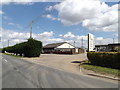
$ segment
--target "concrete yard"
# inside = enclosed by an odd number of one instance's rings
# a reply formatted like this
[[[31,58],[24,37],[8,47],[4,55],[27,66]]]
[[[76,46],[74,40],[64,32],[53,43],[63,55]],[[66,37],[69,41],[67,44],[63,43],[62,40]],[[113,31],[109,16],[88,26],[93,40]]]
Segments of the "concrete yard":
[[[83,60],[86,60],[87,58],[87,53],[83,53],[83,54],[68,55],[60,54],[42,54],[40,57],[36,58],[22,58],[22,59],[34,62],[35,63],[47,66],[54,67],[55,68],[64,70],[70,72],[79,73],[79,63],[76,63]]]

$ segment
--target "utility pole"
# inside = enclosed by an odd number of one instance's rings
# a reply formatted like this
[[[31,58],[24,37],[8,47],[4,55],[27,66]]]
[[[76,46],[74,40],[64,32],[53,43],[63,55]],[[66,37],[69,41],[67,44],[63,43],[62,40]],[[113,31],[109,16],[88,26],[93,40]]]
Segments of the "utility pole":
[[[32,27],[33,21],[31,21],[30,26],[30,38],[32,38]]]
[[[74,48],[75,46],[75,40],[74,42]]]
[[[8,48],[9,46],[9,39],[8,41]]]
[[[3,38],[0,37],[0,43],[2,40],[1,39]]]
[[[113,39],[113,45],[114,43],[114,37]]]
[[[81,42],[82,45],[81,46],[83,49],[83,36],[81,40],[82,44]]]

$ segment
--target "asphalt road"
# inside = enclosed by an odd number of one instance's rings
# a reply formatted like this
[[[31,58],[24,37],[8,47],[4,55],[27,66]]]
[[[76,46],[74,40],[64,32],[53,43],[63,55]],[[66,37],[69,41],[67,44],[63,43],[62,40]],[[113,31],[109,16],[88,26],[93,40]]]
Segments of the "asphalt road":
[[[101,79],[88,76],[83,75],[79,75],[72,73],[70,73],[63,71],[48,67],[37,64],[30,62],[22,60],[18,58],[12,57],[13,56],[2,55],[2,88],[118,88],[118,84],[117,82],[113,82],[108,80]]]

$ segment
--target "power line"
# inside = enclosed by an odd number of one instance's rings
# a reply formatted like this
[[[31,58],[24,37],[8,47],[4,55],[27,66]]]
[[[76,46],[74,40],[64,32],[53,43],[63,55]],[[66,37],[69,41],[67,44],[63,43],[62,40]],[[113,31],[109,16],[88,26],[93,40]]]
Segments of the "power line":
[[[44,14],[43,12],[43,14],[37,17],[33,20],[30,22],[30,38],[32,38],[32,28],[33,24],[35,24],[41,19]],[[45,13],[46,13],[46,12],[45,11]]]
[[[28,24],[27,28],[30,27],[30,38],[32,38],[32,34],[33,30],[32,32],[33,25],[37,23],[39,20],[40,22],[40,20],[44,15],[51,14],[51,11],[46,11],[44,12],[40,15],[35,18],[36,19],[31,20],[29,26]],[[43,28],[42,27],[42,29],[43,29]]]
[[[46,31],[48,31],[48,30],[44,28],[37,23],[34,24],[40,27],[40,28]]]

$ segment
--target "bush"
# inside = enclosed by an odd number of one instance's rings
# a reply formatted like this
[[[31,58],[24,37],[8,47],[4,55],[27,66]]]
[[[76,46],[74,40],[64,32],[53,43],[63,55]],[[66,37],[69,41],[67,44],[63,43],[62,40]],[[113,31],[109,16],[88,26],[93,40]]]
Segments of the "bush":
[[[30,56],[35,57],[39,57],[40,54],[42,49],[42,42],[32,39],[29,39],[25,46],[24,50],[25,49],[24,51],[26,52],[24,52],[26,57],[32,57]]]
[[[120,69],[120,64],[119,66],[120,62],[118,59],[120,58],[120,52],[88,52],[87,55],[88,59],[91,63],[91,64],[99,66],[107,67],[112,68]]]
[[[13,46],[8,47],[3,49],[3,54],[5,50],[6,51],[10,53],[20,54],[20,55],[24,54],[25,57],[39,57],[42,49],[42,42],[40,41],[38,41],[34,39],[30,38],[30,40],[29,38],[27,42],[20,43]]]
[[[2,53],[5,53],[5,48],[3,48],[2,51]]]

